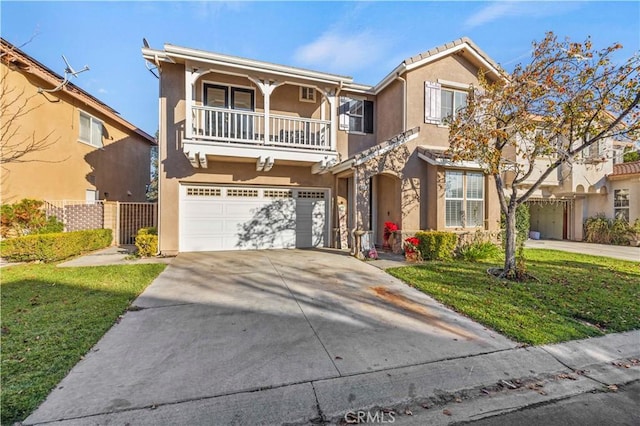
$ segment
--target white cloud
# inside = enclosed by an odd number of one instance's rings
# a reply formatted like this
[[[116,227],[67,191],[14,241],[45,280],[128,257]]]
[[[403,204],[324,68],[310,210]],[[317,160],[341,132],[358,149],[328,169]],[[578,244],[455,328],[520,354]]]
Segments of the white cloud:
[[[506,1],[502,2],[493,2],[484,7],[477,12],[466,19],[463,26],[467,29],[478,27],[505,17],[520,17],[527,16],[536,18],[563,14],[580,6],[579,2],[546,2],[542,3],[517,1]]]
[[[334,30],[326,32],[312,42],[297,49],[294,57],[296,61],[306,66],[311,66],[334,72],[348,73],[365,68],[383,56],[389,48],[390,43],[380,36],[368,30],[353,34]]]
[[[108,93],[107,89],[101,88],[99,88],[98,91],[98,93],[102,94],[106,94]]]
[[[515,4],[511,2],[501,2],[499,3],[493,3],[483,8],[478,12],[467,19],[464,24],[468,28],[474,28],[496,20],[511,13],[515,8]]]

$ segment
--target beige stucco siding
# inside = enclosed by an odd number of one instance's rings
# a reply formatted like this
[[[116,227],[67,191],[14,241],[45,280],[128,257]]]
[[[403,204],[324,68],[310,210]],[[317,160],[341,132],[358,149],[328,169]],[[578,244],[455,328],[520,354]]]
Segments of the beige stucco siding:
[[[377,96],[376,103],[376,116],[377,126],[376,139],[377,143],[383,142],[404,131],[403,112],[404,114],[404,84],[400,81],[396,80],[387,87]]]
[[[2,174],[2,202],[13,202],[25,198],[56,200],[84,200],[86,190],[98,190],[100,199],[127,201],[144,201],[146,188],[150,178],[150,143],[139,135],[110,120],[108,116],[78,100],[65,90],[52,93],[38,94],[38,87],[50,87],[34,76],[10,69],[4,64],[0,64],[4,83],[8,89],[2,102],[11,103],[15,98],[19,101],[10,106],[10,110],[23,103],[29,112],[12,123],[16,132],[8,143],[45,139],[49,147],[29,154],[22,158],[25,162],[4,164]],[[80,110],[103,122],[102,149],[79,141],[79,120]],[[13,115],[9,113],[1,119],[6,120]],[[10,153],[4,152],[3,157]]]

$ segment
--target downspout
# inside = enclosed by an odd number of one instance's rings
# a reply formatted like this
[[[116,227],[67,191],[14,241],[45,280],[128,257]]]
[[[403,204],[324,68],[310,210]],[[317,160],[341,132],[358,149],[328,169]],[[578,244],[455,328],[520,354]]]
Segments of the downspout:
[[[399,75],[399,71],[396,80],[402,81],[403,87],[403,132],[406,132],[407,128],[407,107],[406,103],[407,101],[407,85],[406,80]]]

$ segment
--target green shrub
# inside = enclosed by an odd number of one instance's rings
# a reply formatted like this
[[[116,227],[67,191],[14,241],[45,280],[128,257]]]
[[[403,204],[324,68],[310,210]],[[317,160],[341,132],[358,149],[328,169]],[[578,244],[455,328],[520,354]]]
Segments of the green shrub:
[[[60,233],[64,231],[64,224],[58,220],[56,216],[50,216],[45,223],[41,228],[37,229],[35,233],[39,234]]]
[[[628,222],[624,219],[620,218],[616,218],[611,222],[610,235],[610,243],[616,245],[629,245],[629,240],[628,236],[632,228]]]
[[[108,229],[96,229],[63,233],[35,234],[3,240],[0,244],[0,255],[4,258],[11,261],[40,261],[49,262],[61,260],[80,254],[109,246],[112,241],[112,231]]]
[[[448,260],[453,258],[455,248],[456,248],[458,236],[453,232],[435,231],[418,231],[415,236],[420,240],[418,248],[421,255],[424,260]]]
[[[640,152],[636,151],[628,151],[630,152],[625,152],[623,155],[623,161],[624,163],[631,162],[639,161],[640,159]]]
[[[597,216],[586,218],[584,225],[584,240],[587,242],[605,244],[611,244],[611,219],[606,218],[604,214],[598,214]]]
[[[153,227],[139,229],[135,240],[135,244],[138,250],[137,254],[142,257],[156,256],[158,248],[158,244],[157,229]]]
[[[469,261],[476,261],[496,258],[501,254],[501,250],[497,245],[487,241],[478,241],[464,246],[459,249],[458,256],[463,259]]]
[[[158,235],[157,232],[157,228],[155,227],[147,227],[145,228],[140,228],[137,233],[138,236],[143,235]]]

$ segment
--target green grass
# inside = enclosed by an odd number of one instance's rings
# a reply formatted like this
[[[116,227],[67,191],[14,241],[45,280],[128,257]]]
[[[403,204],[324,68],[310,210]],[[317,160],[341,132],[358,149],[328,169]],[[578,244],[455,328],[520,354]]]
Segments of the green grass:
[[[36,408],[53,388],[114,323],[134,299],[164,269],[165,265],[153,264],[77,268],[58,268],[54,265],[42,265],[10,266],[1,270],[2,337],[1,368],[2,389],[1,418],[2,424],[10,424],[23,419]]]
[[[452,262],[429,262],[423,265],[390,269],[386,271],[457,311],[519,342],[530,344],[546,344],[640,328],[640,263],[550,250],[527,249],[525,253],[527,260],[527,271],[539,281],[511,282],[494,278],[486,272],[487,268],[500,265],[496,263],[456,261]]]

